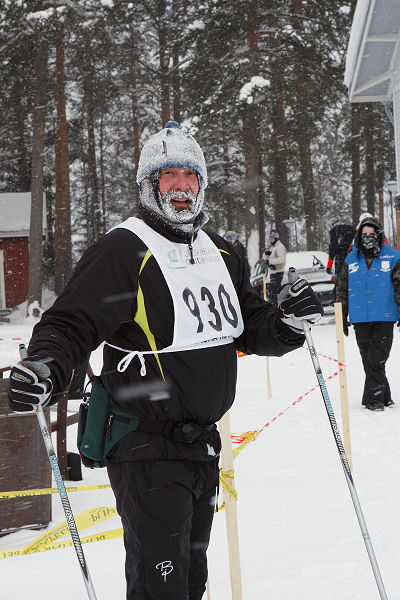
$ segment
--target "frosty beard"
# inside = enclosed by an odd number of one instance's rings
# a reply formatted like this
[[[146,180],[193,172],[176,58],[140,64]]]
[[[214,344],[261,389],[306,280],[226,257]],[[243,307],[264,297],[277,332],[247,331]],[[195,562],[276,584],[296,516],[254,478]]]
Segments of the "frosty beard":
[[[202,204],[199,197],[200,193],[197,195],[190,191],[171,190],[163,194],[159,193],[159,199],[161,206],[161,208],[167,219],[170,223],[185,224],[192,223],[201,210]],[[187,207],[175,207],[172,203],[173,199],[188,200],[189,203]]]
[[[208,218],[202,211],[204,200],[204,187],[200,182],[200,189],[197,195],[190,192],[170,191],[162,195],[159,191],[159,171],[144,179],[140,184],[139,189],[140,204],[142,208],[146,213],[159,221],[179,235],[190,235],[201,227],[207,222]],[[189,199],[189,205],[185,208],[174,207],[170,201],[174,198],[180,197]]]

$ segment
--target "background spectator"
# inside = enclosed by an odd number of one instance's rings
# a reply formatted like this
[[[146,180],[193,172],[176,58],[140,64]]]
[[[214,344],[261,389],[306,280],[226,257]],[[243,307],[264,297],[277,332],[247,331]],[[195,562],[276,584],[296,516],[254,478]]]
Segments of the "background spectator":
[[[383,244],[385,238],[382,224],[375,217],[367,217],[361,223],[351,251],[346,258],[339,277],[336,294],[336,300],[342,303],[344,334],[348,335],[348,314],[350,323],[354,325],[356,337],[365,372],[365,380],[362,403],[369,410],[379,411],[394,404],[385,371],[385,366],[393,343],[393,327],[396,320],[399,327],[400,283],[400,251]]]
[[[329,250],[329,258],[327,266],[327,273],[331,275],[333,274],[332,268],[334,263],[334,272],[336,280],[337,279],[356,232],[354,228],[351,224],[345,223],[338,217],[331,222]]]
[[[270,249],[264,251],[264,255],[270,271],[270,281],[268,299],[274,306],[277,306],[277,295],[280,289],[286,262],[286,248],[279,238],[279,233],[275,230],[271,230],[269,236]]]
[[[247,255],[247,251],[244,245],[238,240],[237,233],[233,231],[227,231],[224,236],[225,240],[232,245],[235,251],[243,261],[245,265],[247,277],[250,278],[250,268]]]

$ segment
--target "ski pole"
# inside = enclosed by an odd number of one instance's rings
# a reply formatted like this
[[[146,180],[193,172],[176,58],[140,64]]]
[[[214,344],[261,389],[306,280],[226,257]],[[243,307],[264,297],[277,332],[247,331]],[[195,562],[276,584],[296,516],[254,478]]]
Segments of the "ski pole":
[[[48,456],[58,489],[68,526],[76,553],[81,569],[89,600],[96,600],[96,596],[87,565],[72,510],[59,467],[56,455],[42,407],[39,402],[34,408],[37,416],[39,427],[41,432]],[[29,357],[24,344],[19,344],[21,362]]]
[[[345,476],[358,520],[364,541],[381,600],[388,600],[384,585],[374,551],[353,479],[334,413],[320,365],[314,345],[310,330],[306,323],[302,322],[302,326],[321,392],[324,403],[341,461]],[[296,277],[296,269],[290,266],[288,274],[289,283],[295,282]]]

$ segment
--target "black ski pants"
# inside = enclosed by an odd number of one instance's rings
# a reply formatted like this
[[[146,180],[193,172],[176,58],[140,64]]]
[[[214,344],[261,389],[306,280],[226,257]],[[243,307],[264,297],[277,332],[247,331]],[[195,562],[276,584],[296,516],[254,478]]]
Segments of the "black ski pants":
[[[385,367],[387,361],[391,350],[393,339],[394,322],[372,322],[370,323],[357,323],[354,325],[356,338],[362,360],[365,373],[365,382],[362,400],[362,405],[384,405],[391,400],[391,393],[389,383],[386,376]]]
[[[108,465],[109,478],[116,498],[117,508],[122,520],[126,555],[125,572],[127,583],[127,600],[201,600],[205,591],[207,578],[207,566],[206,551],[208,547],[214,512],[216,491],[219,474],[217,459],[208,461],[151,461],[114,463]]]

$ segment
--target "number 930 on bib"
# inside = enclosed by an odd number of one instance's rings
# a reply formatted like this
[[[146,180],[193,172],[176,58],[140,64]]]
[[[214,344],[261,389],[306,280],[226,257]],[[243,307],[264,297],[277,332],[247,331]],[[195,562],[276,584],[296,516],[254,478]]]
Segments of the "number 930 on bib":
[[[188,244],[172,242],[156,232],[141,220],[131,217],[122,226],[136,233],[148,247],[160,267],[172,298],[174,310],[174,335],[172,344],[163,350],[193,349],[201,345],[214,345],[232,342],[232,338],[240,336],[243,331],[243,321],[237,294],[227,268],[218,248],[204,231],[199,231],[197,237],[192,243],[192,257]]]

